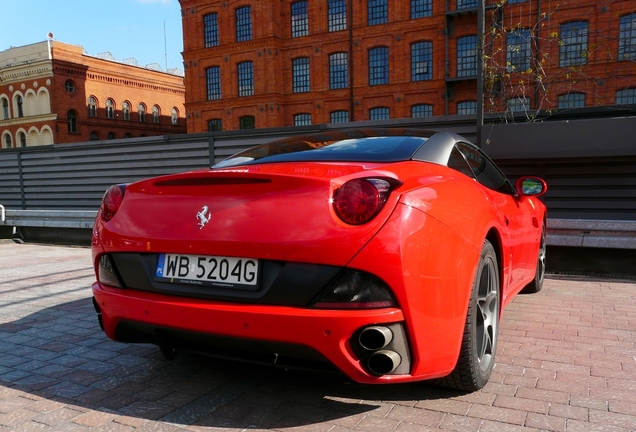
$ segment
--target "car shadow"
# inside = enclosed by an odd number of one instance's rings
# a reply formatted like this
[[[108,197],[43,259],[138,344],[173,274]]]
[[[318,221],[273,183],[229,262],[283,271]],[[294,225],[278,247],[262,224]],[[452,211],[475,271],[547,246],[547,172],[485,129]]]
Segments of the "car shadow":
[[[118,343],[108,339],[99,327],[90,297],[35,311],[17,320],[0,322],[0,393],[3,387],[65,404],[119,415],[180,425],[194,425],[204,427],[267,428],[295,427],[322,423],[337,424],[351,427],[365,415],[384,416],[392,403],[413,406],[420,400],[452,398],[464,393],[433,387],[424,383],[372,386],[353,383],[344,376],[298,372],[221,360],[185,353],[180,354],[172,361],[165,360],[156,346]]]

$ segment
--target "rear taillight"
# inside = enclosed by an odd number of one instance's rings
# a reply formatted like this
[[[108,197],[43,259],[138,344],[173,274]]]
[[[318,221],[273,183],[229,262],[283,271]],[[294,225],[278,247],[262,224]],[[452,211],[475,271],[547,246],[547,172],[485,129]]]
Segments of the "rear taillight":
[[[349,224],[356,225],[364,224],[373,218],[382,208],[391,190],[391,183],[383,179],[364,178],[366,179],[354,179],[346,182],[336,191],[333,201],[334,208],[336,213],[340,219]]]
[[[102,205],[100,211],[102,219],[107,222],[111,220],[119,209],[122,203],[125,193],[126,185],[124,184],[112,185],[107,191],[106,191],[102,200]]]

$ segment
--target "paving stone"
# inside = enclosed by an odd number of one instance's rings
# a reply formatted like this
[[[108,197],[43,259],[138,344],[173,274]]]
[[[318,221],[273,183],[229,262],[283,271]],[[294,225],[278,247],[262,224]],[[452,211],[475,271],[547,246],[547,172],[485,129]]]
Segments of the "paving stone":
[[[630,432],[636,429],[636,282],[548,276],[540,294],[517,296],[507,309],[501,322],[497,361],[492,378],[484,390],[466,394],[419,383],[390,386],[364,386],[343,378],[291,373],[182,354],[171,362],[164,360],[156,346],[117,343],[108,339],[99,328],[91,302],[91,285],[94,279],[89,249],[14,243],[0,240],[0,256],[16,257],[10,263],[0,261],[0,379],[0,430],[27,432],[44,430],[89,432],[150,431],[156,432],[245,430],[326,431],[393,431],[400,432],[440,430],[493,432],[578,431]]]

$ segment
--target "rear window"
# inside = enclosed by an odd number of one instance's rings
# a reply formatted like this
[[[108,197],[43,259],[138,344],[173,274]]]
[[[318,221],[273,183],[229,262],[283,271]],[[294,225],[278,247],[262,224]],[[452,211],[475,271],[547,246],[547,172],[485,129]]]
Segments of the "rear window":
[[[419,136],[376,136],[370,137],[336,140],[302,140],[270,143],[254,147],[231,157],[215,165],[214,168],[260,163],[326,161],[341,162],[396,162],[409,160],[420,147],[426,142],[428,138]]]

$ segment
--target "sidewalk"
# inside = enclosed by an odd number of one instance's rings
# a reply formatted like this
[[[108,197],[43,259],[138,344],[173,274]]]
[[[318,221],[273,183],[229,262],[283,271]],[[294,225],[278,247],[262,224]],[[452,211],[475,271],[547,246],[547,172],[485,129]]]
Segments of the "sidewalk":
[[[481,391],[469,395],[420,384],[363,387],[342,377],[295,373],[181,354],[172,362],[165,361],[155,346],[129,345],[109,341],[99,328],[92,305],[90,287],[94,279],[89,249],[16,243],[0,240],[0,431],[239,431],[243,430],[312,431],[496,431],[636,431],[636,281],[606,280],[549,276],[540,294],[518,296],[508,307],[501,322],[497,364],[489,384]]]

